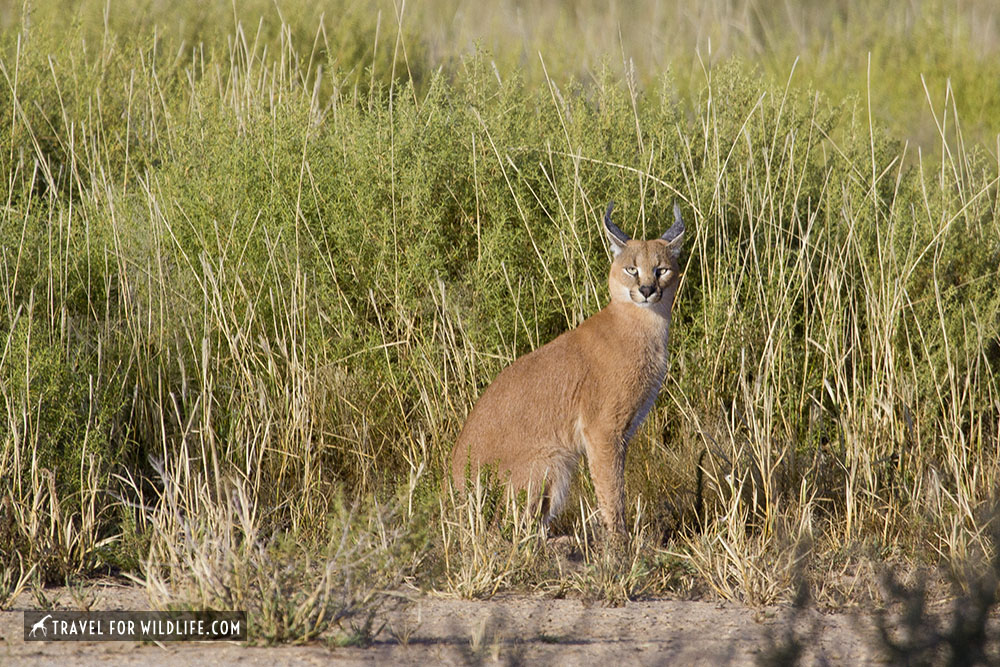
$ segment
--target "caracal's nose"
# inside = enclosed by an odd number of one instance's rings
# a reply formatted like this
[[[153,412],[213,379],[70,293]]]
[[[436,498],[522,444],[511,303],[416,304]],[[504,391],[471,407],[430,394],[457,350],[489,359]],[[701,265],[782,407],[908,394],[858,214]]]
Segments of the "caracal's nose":
[[[639,292],[647,299],[654,293],[655,289],[654,285],[643,285],[639,287]]]

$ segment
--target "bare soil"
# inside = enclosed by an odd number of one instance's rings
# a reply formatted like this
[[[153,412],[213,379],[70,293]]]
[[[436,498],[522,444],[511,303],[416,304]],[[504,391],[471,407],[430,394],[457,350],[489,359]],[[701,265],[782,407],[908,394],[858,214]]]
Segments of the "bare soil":
[[[37,598],[23,593],[10,610],[0,612],[0,664],[56,664],[65,667],[103,662],[141,665],[270,664],[467,664],[474,663],[578,665],[584,664],[709,665],[788,664],[786,660],[768,661],[774,650],[788,647],[787,638],[794,635],[805,650],[802,664],[881,664],[871,620],[864,615],[796,610],[790,607],[752,608],[736,604],[669,600],[631,602],[619,608],[573,599],[547,599],[524,596],[506,596],[486,601],[468,601],[421,596],[399,600],[377,616],[374,640],[367,648],[337,647],[323,641],[297,646],[258,647],[231,643],[174,642],[159,645],[133,642],[24,642],[22,611],[41,608]],[[94,584],[89,594],[95,610],[147,610],[151,608],[142,588],[109,581]],[[80,608],[69,589],[51,589],[45,594],[60,609]]]

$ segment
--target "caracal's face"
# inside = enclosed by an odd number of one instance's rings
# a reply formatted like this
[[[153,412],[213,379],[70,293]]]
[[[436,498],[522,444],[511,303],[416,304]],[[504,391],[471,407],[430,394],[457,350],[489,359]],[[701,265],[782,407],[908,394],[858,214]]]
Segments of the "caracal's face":
[[[648,241],[629,240],[615,257],[610,271],[609,284],[612,300],[635,304],[641,307],[648,307],[660,302],[665,298],[672,298],[680,273],[677,257],[677,245],[660,239]]]

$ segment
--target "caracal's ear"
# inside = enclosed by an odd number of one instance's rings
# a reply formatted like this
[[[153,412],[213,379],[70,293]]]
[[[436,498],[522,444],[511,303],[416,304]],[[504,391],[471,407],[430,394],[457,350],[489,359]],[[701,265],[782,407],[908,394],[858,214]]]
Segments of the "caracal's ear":
[[[625,247],[630,238],[612,222],[611,215],[614,206],[614,202],[610,201],[604,217],[604,229],[613,253],[616,257]]]
[[[683,242],[683,235],[685,228],[681,215],[681,209],[675,201],[674,208],[675,220],[673,224],[660,238],[668,243],[668,247],[675,260],[679,259],[680,252]]]

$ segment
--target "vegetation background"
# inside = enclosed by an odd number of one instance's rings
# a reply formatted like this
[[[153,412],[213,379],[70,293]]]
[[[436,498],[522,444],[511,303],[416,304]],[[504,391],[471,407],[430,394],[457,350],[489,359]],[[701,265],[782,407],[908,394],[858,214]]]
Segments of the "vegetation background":
[[[112,571],[139,579],[162,604],[248,608],[267,641],[304,640],[361,617],[346,637],[362,635],[382,590],[407,585],[475,598],[510,589],[583,594],[612,602],[643,595],[716,595],[757,604],[789,598],[803,574],[829,605],[881,599],[875,573],[885,566],[942,566],[967,588],[971,563],[994,553],[991,507],[1000,477],[1000,86],[1000,12],[987,0],[836,1],[574,2],[240,1],[0,2],[0,604],[21,590]],[[482,488],[467,501],[455,496],[445,476],[447,454],[474,399],[504,365],[596,312],[606,301],[607,250],[597,223],[612,198],[626,233],[658,235],[679,201],[688,227],[665,391],[629,451],[628,490],[635,538],[622,554],[595,541],[591,491],[582,468],[574,507],[555,532],[571,536],[573,559],[538,538],[538,525]]]

